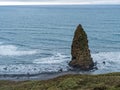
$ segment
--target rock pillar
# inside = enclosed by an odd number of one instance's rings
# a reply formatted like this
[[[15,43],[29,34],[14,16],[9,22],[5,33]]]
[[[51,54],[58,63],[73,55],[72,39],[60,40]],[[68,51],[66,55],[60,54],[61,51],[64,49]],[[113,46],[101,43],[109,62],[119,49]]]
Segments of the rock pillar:
[[[89,48],[88,43],[87,35],[81,25],[78,25],[74,34],[73,43],[72,41],[71,51],[72,59],[69,64],[71,67],[75,68],[79,68],[81,70],[88,70],[93,69],[94,64],[91,56]]]

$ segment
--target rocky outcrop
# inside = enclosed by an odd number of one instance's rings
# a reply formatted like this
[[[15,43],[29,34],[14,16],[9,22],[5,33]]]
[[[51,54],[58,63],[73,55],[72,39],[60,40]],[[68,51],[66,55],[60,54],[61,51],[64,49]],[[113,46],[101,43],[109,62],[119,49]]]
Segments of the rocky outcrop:
[[[75,31],[73,40],[72,44],[71,49],[72,60],[70,61],[69,65],[75,68],[79,68],[81,70],[89,70],[93,68],[94,64],[92,59],[91,56],[88,44],[87,35],[83,29],[81,25],[78,25],[76,31]]]

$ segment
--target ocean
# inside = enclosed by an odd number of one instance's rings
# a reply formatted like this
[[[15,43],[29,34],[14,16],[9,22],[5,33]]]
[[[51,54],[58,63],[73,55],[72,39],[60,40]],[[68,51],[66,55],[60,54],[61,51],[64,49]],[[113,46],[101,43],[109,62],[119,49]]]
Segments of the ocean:
[[[82,25],[88,36],[89,43],[89,47],[91,51],[92,59],[93,57],[94,62],[97,62],[97,65],[98,69],[90,72],[90,73],[95,74],[114,72],[120,72],[120,6],[118,5],[72,5],[67,5],[51,6],[48,5],[44,6],[0,6],[0,75],[16,75],[31,74],[54,73],[59,72],[60,68],[61,69],[65,72],[69,71],[70,68],[68,64],[71,59],[71,45],[74,34],[74,32],[78,24],[82,24]],[[107,63],[103,64],[104,60]],[[80,72],[82,71],[77,71]]]

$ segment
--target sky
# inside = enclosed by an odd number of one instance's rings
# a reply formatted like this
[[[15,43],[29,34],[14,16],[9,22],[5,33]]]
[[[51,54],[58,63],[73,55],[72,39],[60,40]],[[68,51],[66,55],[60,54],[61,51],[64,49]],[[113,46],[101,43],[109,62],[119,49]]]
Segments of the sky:
[[[0,5],[65,5],[63,4],[67,5],[82,4],[84,5],[85,4],[89,5],[94,4],[120,4],[120,0],[0,0]]]

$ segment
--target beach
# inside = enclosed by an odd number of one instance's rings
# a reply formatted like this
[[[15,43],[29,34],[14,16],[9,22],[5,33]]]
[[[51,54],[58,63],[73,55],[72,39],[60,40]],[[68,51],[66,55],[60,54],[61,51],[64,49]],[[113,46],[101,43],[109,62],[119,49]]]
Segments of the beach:
[[[108,5],[110,6],[104,5],[71,5],[67,6],[65,5],[55,6],[57,5],[51,6],[47,5],[43,6],[36,6],[0,6],[0,33],[0,80],[11,80],[15,81],[36,80],[46,80],[67,74],[102,74],[114,72],[120,72],[120,50],[119,46],[120,46],[119,40],[120,36],[120,31],[119,26],[120,20],[119,16],[120,10],[120,5]],[[71,67],[67,64],[71,61],[71,45],[75,29],[78,24],[82,24],[88,36],[90,51],[91,49],[91,55],[93,59],[97,64],[98,69],[89,72],[77,71],[70,71]]]

